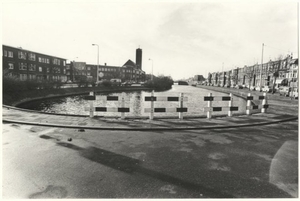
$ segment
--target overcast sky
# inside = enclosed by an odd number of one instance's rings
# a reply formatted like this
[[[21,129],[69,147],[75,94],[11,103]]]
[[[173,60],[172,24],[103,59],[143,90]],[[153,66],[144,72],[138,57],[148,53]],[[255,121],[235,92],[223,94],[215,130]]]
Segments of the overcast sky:
[[[111,0],[107,1],[77,0],[2,0],[2,44],[17,47],[77,61],[83,61],[89,64],[97,64],[97,47],[90,45],[94,43],[99,44],[99,59],[101,64],[121,66],[129,59],[135,62],[135,51],[139,46],[143,52],[142,69],[151,74],[151,64],[150,57],[153,61],[154,74],[170,75],[175,79],[188,78],[200,73],[206,77],[209,72],[213,72],[225,70],[261,62],[262,50],[262,43],[266,44],[264,51],[263,62],[276,59],[280,54],[285,55],[293,53],[294,58],[298,58],[297,7],[297,1],[237,1],[152,1],[121,1]]]

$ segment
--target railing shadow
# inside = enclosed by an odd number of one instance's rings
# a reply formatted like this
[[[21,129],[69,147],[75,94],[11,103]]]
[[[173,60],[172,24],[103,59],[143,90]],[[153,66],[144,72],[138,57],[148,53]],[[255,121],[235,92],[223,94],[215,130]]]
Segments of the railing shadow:
[[[233,196],[223,192],[210,188],[204,186],[200,184],[194,183],[178,178],[156,171],[148,169],[142,166],[141,161],[139,160],[115,153],[102,149],[95,147],[82,148],[78,146],[69,143],[61,142],[57,142],[58,145],[64,147],[72,149],[78,151],[81,156],[92,161],[129,174],[142,174],[142,175],[157,179],[161,181],[170,183],[188,190],[200,192],[205,195],[209,197],[216,198],[233,198]]]

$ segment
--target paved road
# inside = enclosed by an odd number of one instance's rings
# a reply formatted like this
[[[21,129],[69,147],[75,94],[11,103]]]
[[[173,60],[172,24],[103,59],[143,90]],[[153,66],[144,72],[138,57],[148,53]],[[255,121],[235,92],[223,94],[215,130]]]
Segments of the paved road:
[[[242,198],[286,198],[298,196],[298,153],[298,120],[274,125],[241,128],[180,131],[112,131],[82,130],[59,128],[53,128],[27,125],[9,124],[3,124],[2,144],[3,148],[3,198],[229,198],[233,197]],[[72,141],[67,140],[72,137]]]
[[[129,131],[81,129],[77,128],[47,127],[9,123],[3,123],[2,141],[3,163],[2,167],[3,173],[2,190],[3,198],[285,198],[298,197],[298,120],[260,126],[236,127],[216,129],[218,125],[230,126],[280,120],[298,114],[298,102],[287,98],[269,94],[270,114],[264,114],[231,118],[227,117],[209,120],[205,119],[173,120],[158,120],[151,122],[146,120],[92,119],[82,117],[44,116],[39,114],[3,111],[3,119],[28,120],[35,122],[79,126],[91,126],[135,128],[149,128],[158,127],[163,128],[201,126],[209,126],[211,129],[185,130],[175,130],[171,131],[161,130]]]

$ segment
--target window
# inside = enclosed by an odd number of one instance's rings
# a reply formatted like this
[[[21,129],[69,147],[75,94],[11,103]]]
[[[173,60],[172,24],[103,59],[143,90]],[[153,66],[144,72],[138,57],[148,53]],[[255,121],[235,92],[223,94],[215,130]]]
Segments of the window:
[[[47,68],[47,73],[51,72],[50,71],[50,68]]]
[[[27,74],[20,74],[20,80],[22,80],[23,81],[27,79]]]
[[[28,55],[28,59],[32,61],[35,61],[35,57],[36,58],[34,53],[29,53]]]
[[[12,63],[8,63],[8,69],[14,69],[14,64]]]
[[[18,53],[18,57],[19,59],[23,59],[26,60],[26,52],[19,51]]]
[[[50,61],[47,57],[46,62],[48,65],[50,62]]]
[[[19,63],[19,70],[27,70],[27,63]]]
[[[35,80],[36,79],[36,75],[34,74],[29,74],[28,76],[29,80]]]
[[[60,65],[60,60],[56,58],[53,59],[53,64],[58,65]]]
[[[3,56],[6,57],[7,57],[7,51],[5,49],[3,52]]]
[[[39,72],[42,72],[42,67],[39,67]]]
[[[29,67],[29,71],[35,71],[36,70],[36,66],[34,64],[30,64]]]
[[[92,74],[89,72],[87,72],[87,75],[90,76]]]
[[[8,57],[13,58],[13,52],[12,51],[8,51]]]
[[[87,67],[87,70],[91,70],[91,67]]]
[[[66,64],[64,60],[63,62],[63,66],[67,65]]]
[[[60,68],[58,67],[53,67],[53,73],[60,73]]]

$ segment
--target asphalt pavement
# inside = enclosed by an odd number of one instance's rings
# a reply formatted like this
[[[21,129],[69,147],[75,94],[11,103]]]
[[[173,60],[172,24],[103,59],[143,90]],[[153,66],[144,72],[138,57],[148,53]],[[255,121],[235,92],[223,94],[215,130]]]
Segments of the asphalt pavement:
[[[211,119],[202,118],[174,119],[156,119],[152,121],[145,119],[95,118],[44,114],[3,108],[2,157],[2,169],[3,173],[2,186],[2,195],[3,199],[54,198],[293,198],[298,197],[298,122],[297,117],[298,106],[295,100],[289,100],[284,97],[270,98],[270,113],[227,117],[215,117]]]

